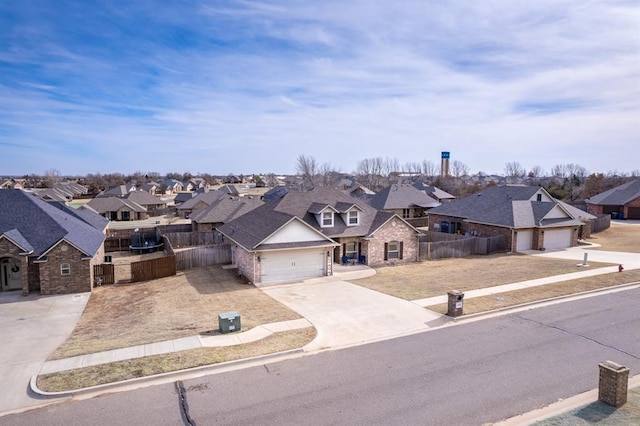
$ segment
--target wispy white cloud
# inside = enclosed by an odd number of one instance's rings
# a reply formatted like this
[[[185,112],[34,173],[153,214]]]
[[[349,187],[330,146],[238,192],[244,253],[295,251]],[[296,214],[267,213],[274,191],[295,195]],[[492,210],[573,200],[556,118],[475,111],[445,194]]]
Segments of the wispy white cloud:
[[[145,170],[188,170],[215,173],[292,170],[300,152],[351,171],[360,158],[391,155],[402,162],[425,158],[435,160],[443,148],[475,170],[500,172],[505,162],[516,160],[530,167],[539,164],[548,169],[558,162],[580,163],[591,170],[637,169],[632,157],[612,154],[635,149],[639,141],[640,82],[640,8],[635,1],[495,1],[485,2],[262,2],[205,2],[197,5],[169,4],[160,8],[153,2],[54,5],[44,2],[34,7],[14,3],[0,7],[0,40],[9,47],[0,51],[0,147],[19,161],[1,164],[0,173],[40,172],[53,166],[67,173]]]

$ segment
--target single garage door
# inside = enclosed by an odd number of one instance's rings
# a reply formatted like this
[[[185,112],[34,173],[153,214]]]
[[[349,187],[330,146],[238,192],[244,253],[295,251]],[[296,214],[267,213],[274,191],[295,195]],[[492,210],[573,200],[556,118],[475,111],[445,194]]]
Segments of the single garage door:
[[[628,207],[628,217],[624,219],[633,219],[637,220],[640,219],[640,207]]]
[[[571,247],[572,235],[572,229],[557,229],[553,230],[545,230],[544,241],[544,248],[548,250],[553,249],[561,249]]]
[[[518,230],[516,237],[516,251],[532,250],[532,244],[533,230]]]
[[[316,249],[311,249],[290,251],[272,252],[264,252],[261,256],[262,283],[286,281],[295,281],[310,278],[324,276],[325,272],[326,256],[325,249]]]

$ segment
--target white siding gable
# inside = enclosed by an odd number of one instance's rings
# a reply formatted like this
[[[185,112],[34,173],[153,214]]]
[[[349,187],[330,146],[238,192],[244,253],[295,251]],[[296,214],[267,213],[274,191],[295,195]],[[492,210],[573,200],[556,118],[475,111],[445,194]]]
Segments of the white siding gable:
[[[320,234],[308,226],[297,220],[295,220],[290,222],[271,236],[261,243],[264,244],[269,244],[284,243],[297,242],[320,241],[327,241],[326,237]]]
[[[540,188],[530,199],[530,201],[554,202],[556,201],[556,200],[549,196],[547,192],[541,189]],[[538,195],[542,196],[540,200],[538,200]]]
[[[557,204],[554,208],[545,215],[544,219],[566,219],[571,217],[559,206]]]

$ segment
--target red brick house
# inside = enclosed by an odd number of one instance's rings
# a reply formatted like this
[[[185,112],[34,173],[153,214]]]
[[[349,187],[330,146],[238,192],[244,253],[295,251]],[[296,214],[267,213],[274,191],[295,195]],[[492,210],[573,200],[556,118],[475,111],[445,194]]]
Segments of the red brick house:
[[[354,198],[336,189],[318,188],[308,192],[289,192],[281,198],[267,203],[217,228],[227,241],[234,243],[234,261],[242,274],[254,283],[267,283],[302,280],[308,278],[331,275],[333,263],[358,262],[375,266],[414,262],[418,260],[418,231],[397,214],[377,210],[360,199]]]
[[[19,190],[7,189],[0,191],[0,233],[0,291],[21,290],[24,295],[34,292],[44,295],[89,292],[93,286],[93,265],[101,263],[104,257],[103,252],[104,231],[108,221],[89,209],[78,211],[59,203],[49,203],[32,194]]]

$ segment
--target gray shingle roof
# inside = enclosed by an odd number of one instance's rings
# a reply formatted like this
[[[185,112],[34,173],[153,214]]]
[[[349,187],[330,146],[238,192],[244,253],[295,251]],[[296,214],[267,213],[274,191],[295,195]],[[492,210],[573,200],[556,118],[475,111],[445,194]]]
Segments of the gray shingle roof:
[[[541,188],[525,186],[498,186],[485,189],[481,192],[464,198],[451,201],[428,211],[429,214],[435,214],[461,218],[473,222],[513,228],[523,228],[541,226],[545,226],[543,219],[548,213],[558,205],[562,206],[559,201],[548,202],[531,200]],[[573,218],[561,219],[566,226],[583,224],[575,216],[567,212]]]
[[[87,205],[92,208],[96,211],[101,214],[118,211],[124,207],[126,207],[135,212],[146,212],[147,210],[142,206],[130,200],[116,197],[109,197],[105,198],[95,198],[89,201]]]
[[[20,190],[1,190],[0,195],[0,203],[3,207],[0,211],[0,235],[5,235],[17,243],[16,239],[23,241],[19,244],[24,248],[26,244],[30,245],[34,255],[41,256],[63,239],[76,247],[86,255],[92,257],[102,245],[104,238],[104,234],[84,221],[42,200],[35,196]]]
[[[586,200],[588,204],[619,206],[624,205],[640,197],[640,179],[637,179],[591,197]]]
[[[336,189],[321,187],[308,192],[289,192],[281,199],[267,203],[219,227],[220,231],[238,243],[247,248],[253,248],[270,235],[294,218],[298,218],[314,229],[328,238],[351,237],[363,237],[368,236],[394,215],[387,212],[380,212],[363,201],[352,197]],[[360,209],[360,223],[355,226],[347,226],[338,213],[334,214],[334,226],[322,228],[318,223],[315,214],[311,213],[310,209],[315,211],[320,206],[324,207],[329,206],[336,210],[347,205],[356,206]]]
[[[221,198],[227,196],[226,194],[222,192],[217,190],[212,190],[214,191],[204,192],[199,194],[187,200],[180,204],[177,208],[179,210],[187,210],[191,209],[201,203],[205,204],[210,205]]]
[[[368,199],[370,204],[375,208],[381,210],[401,209],[418,207],[427,208],[437,207],[440,203],[428,196],[425,192],[420,190],[409,184],[395,184],[385,188]]]
[[[195,211],[190,217],[192,222],[201,223],[226,223],[264,204],[263,201],[257,198],[244,197],[238,198],[226,196],[219,199],[208,207]]]

